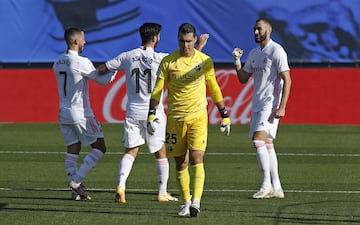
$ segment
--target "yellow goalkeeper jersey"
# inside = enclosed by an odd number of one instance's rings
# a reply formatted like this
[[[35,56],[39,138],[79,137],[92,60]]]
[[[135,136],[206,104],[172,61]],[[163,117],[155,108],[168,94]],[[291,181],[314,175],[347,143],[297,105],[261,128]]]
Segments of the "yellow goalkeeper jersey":
[[[207,84],[214,103],[217,103],[223,100],[222,94],[215,76],[213,63],[210,57],[203,53],[195,49],[195,55],[188,57],[180,56],[179,51],[176,51],[163,58],[158,71],[156,84],[153,90],[151,98],[159,101],[161,93],[166,83],[167,87],[168,93],[167,99],[168,113],[168,117],[179,120],[189,120],[196,117],[205,110],[207,105],[206,92],[206,84]]]

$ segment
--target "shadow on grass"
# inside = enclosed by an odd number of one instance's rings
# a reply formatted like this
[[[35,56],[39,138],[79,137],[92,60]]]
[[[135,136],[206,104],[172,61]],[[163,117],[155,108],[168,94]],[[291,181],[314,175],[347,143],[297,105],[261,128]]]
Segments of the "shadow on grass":
[[[289,224],[331,224],[335,223],[356,224],[360,223],[360,215],[352,216],[341,214],[335,214],[331,212],[317,213],[316,212],[310,213],[302,212],[298,211],[293,213],[295,207],[318,207],[313,210],[321,210],[321,205],[328,205],[335,204],[336,207],[342,207],[340,206],[336,206],[336,203],[340,202],[336,200],[324,200],[326,201],[306,202],[307,203],[290,204],[284,205],[279,207],[275,216],[260,216],[258,217],[270,218],[274,219],[274,225],[286,223]],[[351,205],[355,203],[352,201],[347,201]],[[291,209],[291,212],[286,212],[287,209]],[[344,201],[341,202],[344,203]]]
[[[6,203],[0,203],[0,211],[4,209],[8,204]]]
[[[42,190],[42,196],[37,196],[32,193],[29,195],[28,191],[35,191],[32,189],[21,189],[22,195],[17,194],[16,196],[12,195],[2,197],[3,202],[9,201],[6,203],[0,203],[0,211],[15,212],[20,212],[22,211],[30,213],[47,212],[83,213],[85,214],[89,213],[94,214],[107,214],[118,215],[116,214],[135,216],[144,216],[148,217],[157,215],[170,216],[176,215],[176,211],[177,207],[176,202],[166,203],[168,204],[160,203],[157,205],[161,207],[151,207],[150,205],[157,201],[157,193],[147,192],[132,191],[126,192],[130,199],[134,199],[134,201],[130,200],[125,204],[116,203],[113,198],[114,197],[113,192],[100,190],[92,191],[88,191],[89,195],[91,196],[96,193],[109,193],[109,198],[106,199],[102,198],[94,198],[88,201],[75,201],[70,198],[71,190],[66,190],[69,194],[68,198],[59,197],[56,193],[65,192],[65,190],[46,190],[49,192],[49,196],[44,195],[44,190]],[[147,196],[153,196],[153,198],[145,197]],[[39,191],[40,190],[36,190],[35,193]],[[143,199],[140,201],[137,199]]]

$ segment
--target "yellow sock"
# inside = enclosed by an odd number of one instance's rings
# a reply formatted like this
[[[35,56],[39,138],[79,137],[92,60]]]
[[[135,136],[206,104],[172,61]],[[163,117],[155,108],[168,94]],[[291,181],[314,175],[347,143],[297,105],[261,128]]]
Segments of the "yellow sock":
[[[187,167],[186,169],[185,169],[181,171],[176,171],[177,178],[180,189],[181,195],[183,198],[184,202],[189,202],[191,201],[190,188],[190,177],[189,172]]]
[[[204,186],[205,176],[204,164],[202,163],[194,165],[193,164],[192,169],[193,193],[193,200],[196,201],[200,202],[202,195]]]

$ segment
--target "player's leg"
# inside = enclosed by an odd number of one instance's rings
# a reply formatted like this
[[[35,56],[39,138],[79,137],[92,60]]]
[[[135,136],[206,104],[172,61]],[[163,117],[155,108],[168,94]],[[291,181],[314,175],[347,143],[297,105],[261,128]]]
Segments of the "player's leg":
[[[207,112],[204,111],[203,115],[199,116],[196,120],[189,122],[189,128],[187,133],[188,137],[188,146],[190,150],[190,161],[192,174],[191,175],[191,179],[193,186],[193,190],[192,203],[190,207],[190,216],[197,216],[200,211],[200,204],[203,192],[205,180],[205,172],[203,158],[205,153],[207,141],[207,129],[208,125]]]
[[[267,113],[259,112],[253,112],[252,114],[250,126],[250,133],[249,133],[252,138],[253,145],[256,151],[256,156],[260,170],[261,170],[263,180],[260,188],[258,192],[256,192],[253,196],[254,199],[268,198],[271,193],[273,192],[271,183],[270,170],[270,160],[265,141],[266,141],[268,135],[267,131],[268,127],[266,126],[268,117]]]
[[[131,118],[126,117],[124,124],[124,143],[126,150],[119,163],[118,172],[118,183],[116,188],[115,201],[121,203],[125,203],[126,201],[125,197],[126,183],[131,171],[139,150],[139,146],[143,145],[145,142],[144,135],[141,131],[140,125],[139,121]]]
[[[181,207],[178,213],[179,216],[190,216],[190,210],[189,210],[191,202],[190,187],[190,177],[188,168],[189,158],[186,141],[186,127],[183,121],[172,120],[168,118],[167,122],[166,133],[167,137],[170,137],[166,140],[167,150],[167,155],[174,157],[176,165],[176,177],[178,185],[180,190],[180,194],[184,203]]]
[[[193,198],[192,203],[190,207],[190,215],[193,217],[198,215],[200,211],[200,204],[203,192],[205,179],[205,173],[204,164],[202,161],[204,153],[204,151],[197,150],[195,151],[191,151],[191,154],[190,152],[192,158],[197,158],[195,164],[192,164],[191,169],[192,172],[191,179],[193,186]]]
[[[167,184],[169,176],[169,164],[168,160],[166,156],[165,144],[163,144],[161,148],[156,152],[154,153],[155,157],[155,164],[158,181],[159,195],[166,195],[167,193]]]
[[[68,178],[69,185],[72,182],[75,177],[77,173],[77,162],[79,157],[79,153],[81,149],[81,144],[82,143],[78,142],[77,143],[67,146],[67,152],[65,160],[65,166]],[[71,188],[71,198],[76,201],[81,200],[82,198],[78,193],[77,191]]]
[[[123,156],[120,161],[118,169],[118,184],[116,188],[115,201],[121,203],[126,203],[125,195],[126,183],[132,169],[133,165],[138,153],[139,148],[137,147],[133,147],[135,148],[127,148]]]
[[[191,197],[190,190],[190,176],[188,166],[189,155],[188,157],[189,152],[187,150],[184,155],[180,156],[176,156],[174,157],[176,164],[176,176],[178,183],[178,184],[183,201],[183,205],[181,205],[180,210],[178,213],[179,216],[189,216],[190,214]]]
[[[284,193],[281,184],[278,171],[278,161],[275,149],[273,144],[267,144],[266,146],[269,154],[270,162],[270,169],[271,179],[272,185],[274,190],[273,197],[282,198],[284,198]]]
[[[153,135],[149,135],[146,130],[147,121],[144,121],[143,128],[143,132],[145,133],[148,147],[150,153],[154,153],[155,159],[155,164],[158,181],[158,201],[161,202],[173,201],[177,201],[178,199],[174,197],[167,191],[167,187],[169,175],[169,162],[167,157],[165,144],[166,122],[166,117],[165,113],[161,110],[157,110],[156,114],[157,113],[156,117],[159,119],[159,123],[155,124],[156,128]]]
[[[273,118],[274,112],[274,108],[271,115],[270,113],[270,119],[268,119],[268,125],[267,123],[268,132],[268,136],[266,140],[266,146],[268,153],[269,156],[270,172],[271,181],[273,189],[273,193],[270,197],[284,198],[284,193],[281,184],[278,171],[278,161],[275,148],[274,147],[273,141],[276,137],[279,121],[279,119]]]
[[[77,172],[77,163],[79,155],[80,154],[73,154],[68,152],[66,153],[65,162],[65,166],[68,179],[69,182],[73,179]]]
[[[60,124],[60,128],[63,135],[65,145],[67,146],[67,151],[65,159],[65,168],[68,179],[69,185],[76,175],[78,168],[77,169],[77,164],[79,156],[79,154],[81,150],[81,143],[80,143],[76,132],[75,132],[72,124]],[[76,190],[72,189],[71,194],[71,198],[74,200],[81,200],[81,196],[78,194]]]
[[[60,124],[60,128],[63,135],[64,141],[64,143],[67,147],[67,151],[65,159],[65,166],[66,172],[68,179],[69,182],[73,179],[77,172],[77,165],[79,154],[81,150],[81,143],[80,143],[76,133],[74,131],[71,124]]]
[[[104,139],[102,138],[98,138],[95,143],[91,144],[92,148],[90,152],[84,157],[83,162],[80,167],[73,179],[70,183],[70,187],[78,193],[83,200],[91,200],[90,196],[87,195],[85,186],[83,185],[83,181],[86,176],[97,163],[101,158],[106,150],[106,148],[100,147],[98,146],[105,146]],[[74,200],[78,200],[76,196]]]
[[[101,130],[101,126],[95,118],[91,117],[92,118],[87,118],[80,123],[75,125],[74,128],[79,138],[82,145],[86,146],[90,145],[92,148],[84,158],[82,163],[79,169],[74,177],[72,182],[70,182],[70,186],[79,193],[82,198],[90,199],[86,194],[84,186],[81,184],[86,176],[102,157],[106,151],[106,147],[103,134]]]
[[[155,163],[156,171],[158,179],[158,200],[159,202],[178,201],[178,199],[170,194],[167,190],[167,186],[169,175],[169,163],[168,159],[166,155],[166,149],[165,144],[163,144],[160,150],[154,153],[155,157]]]
[[[85,124],[79,124],[78,129],[78,134],[80,138],[80,142],[85,146],[90,145],[92,148],[88,154],[84,157],[83,162],[80,167],[74,179],[75,182],[81,183],[85,177],[101,158],[106,151],[106,147],[103,133],[102,133],[100,124],[96,120],[93,116],[92,118],[86,118]]]

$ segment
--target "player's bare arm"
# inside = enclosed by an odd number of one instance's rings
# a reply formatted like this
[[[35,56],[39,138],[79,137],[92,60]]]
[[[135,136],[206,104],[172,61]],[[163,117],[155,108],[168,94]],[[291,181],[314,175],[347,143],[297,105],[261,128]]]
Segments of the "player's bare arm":
[[[283,71],[285,72],[281,72],[280,75],[284,82],[283,91],[281,101],[279,106],[276,112],[275,113],[275,118],[281,118],[285,116],[285,112],[286,106],[290,93],[291,85],[291,81],[290,72],[288,71]]]
[[[236,69],[237,75],[240,82],[241,83],[243,84],[247,82],[252,74],[250,73],[245,72],[243,69],[237,70],[239,69]]]
[[[243,70],[242,69],[241,60],[240,62],[241,57],[243,54],[243,50],[239,48],[234,48],[233,52],[232,52],[235,68],[238,78],[241,84],[242,83],[246,83],[250,77],[251,75],[251,73],[248,73]]]
[[[205,33],[206,34],[201,34],[197,40],[196,45],[196,49],[200,51],[202,51],[202,50],[205,46],[207,43],[208,37],[209,39],[209,34]]]
[[[99,74],[102,74],[100,75],[107,73],[109,71],[106,66],[105,64],[102,64],[96,68]]]

